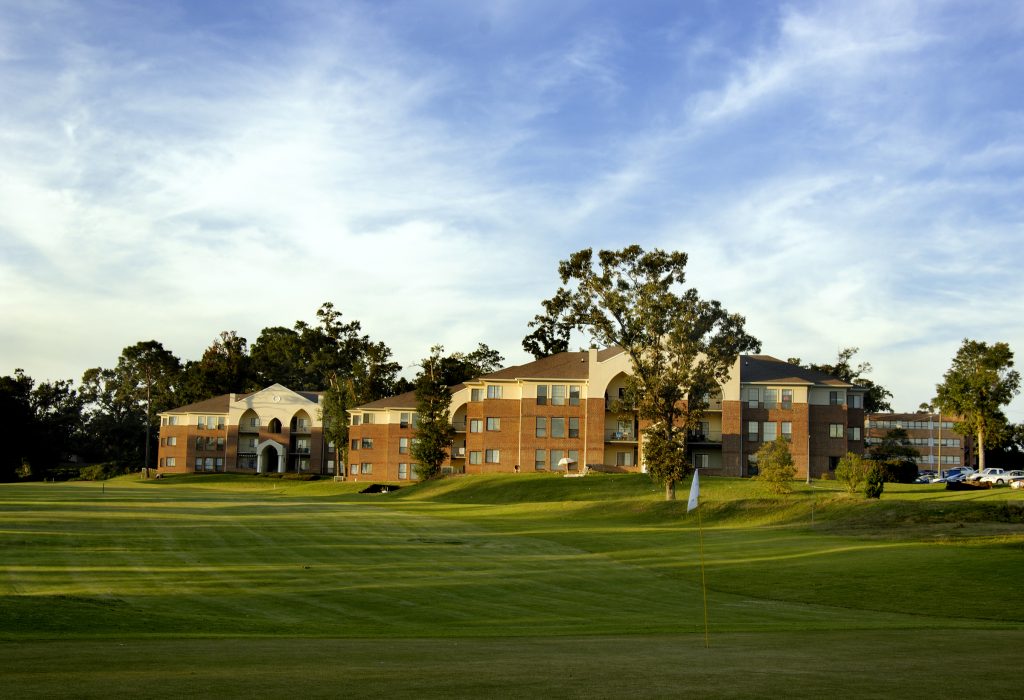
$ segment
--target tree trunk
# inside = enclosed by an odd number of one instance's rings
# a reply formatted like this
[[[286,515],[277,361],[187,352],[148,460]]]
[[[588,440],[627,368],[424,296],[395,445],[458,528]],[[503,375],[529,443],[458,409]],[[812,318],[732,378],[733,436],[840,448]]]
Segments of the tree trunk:
[[[675,481],[671,479],[665,482],[665,501],[672,501],[676,500],[675,489]]]
[[[984,430],[979,426],[978,432],[978,443],[977,447],[978,451],[978,471],[981,472],[985,469]]]

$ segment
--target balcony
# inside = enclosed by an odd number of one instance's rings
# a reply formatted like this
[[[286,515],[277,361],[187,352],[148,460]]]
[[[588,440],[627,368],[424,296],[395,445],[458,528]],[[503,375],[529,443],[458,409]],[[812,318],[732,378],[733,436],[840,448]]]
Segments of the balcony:
[[[459,421],[453,421],[452,426],[456,433],[466,433],[467,424],[465,420]]]
[[[247,425],[243,424],[238,427],[238,433],[258,434],[260,431],[260,426],[256,425]]]
[[[690,431],[687,436],[687,442],[690,444],[718,444],[722,442],[722,435],[721,431]]]
[[[623,431],[619,430],[614,430],[605,432],[605,442],[637,443],[636,433],[632,430]]]
[[[452,447],[451,452],[451,459],[465,459],[466,453],[466,449],[463,445],[458,447]]]
[[[289,430],[293,434],[311,434],[311,428],[308,424],[306,425],[297,425]]]
[[[292,453],[290,454],[307,455],[310,453],[310,447],[305,447],[299,446],[293,448],[290,452]]]

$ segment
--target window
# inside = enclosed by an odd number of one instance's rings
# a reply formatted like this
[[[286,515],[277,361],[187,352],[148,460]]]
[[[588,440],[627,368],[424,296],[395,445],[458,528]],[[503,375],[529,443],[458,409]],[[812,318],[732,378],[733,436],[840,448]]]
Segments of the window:
[[[205,449],[208,451],[215,451],[218,446],[218,439],[213,437],[207,437],[206,442]]]
[[[694,468],[698,469],[707,468],[709,463],[709,455],[704,453],[695,453],[694,455],[693,464]]]
[[[274,418],[269,422],[268,427],[268,432],[276,434],[280,433],[282,428],[280,420]]]
[[[781,408],[786,409],[791,409],[793,402],[793,389],[783,389],[781,393]]]
[[[168,437],[167,440],[166,444],[169,446],[176,446],[177,442],[176,441],[176,437],[172,436],[173,437]]]
[[[487,399],[502,399],[502,386],[498,385],[487,385]]]
[[[358,450],[359,448],[359,440],[357,439],[352,439],[351,442],[350,449],[353,450]]]
[[[404,437],[399,439],[399,454],[407,454],[409,449],[409,439]]]
[[[398,479],[403,480],[408,479],[408,463],[398,463]]]
[[[783,437],[787,439],[792,440],[792,423],[788,421],[782,421],[781,424],[781,433]]]
[[[579,418],[575,417],[569,417],[569,422],[568,437],[573,438],[579,438]]]
[[[564,450],[551,450],[550,454],[551,466],[551,470],[557,470],[564,469],[564,465],[560,463],[562,462],[564,455]]]
[[[843,425],[838,423],[833,423],[829,425],[829,434],[830,438],[842,438],[844,434]]]
[[[546,405],[547,401],[547,385],[537,385],[537,394],[536,401],[537,405]]]
[[[561,417],[551,417],[551,437],[556,438],[561,438],[565,437],[565,418]]]
[[[847,436],[849,440],[855,440],[859,441],[861,438],[861,427],[849,427],[847,430]]]
[[[361,416],[359,415],[353,415],[351,425],[356,426],[357,426],[361,424]]]
[[[223,450],[225,446],[225,438],[223,437],[218,437],[216,440],[216,449],[223,451]]]
[[[471,402],[478,402],[482,400],[482,389],[478,388],[472,388],[471,391]]]
[[[552,390],[551,405],[560,406],[565,404],[566,394],[566,389],[565,385],[552,385],[551,390]]]
[[[541,449],[537,449],[535,452],[535,470],[544,470],[546,467],[546,460],[547,454],[545,450]]]
[[[483,430],[483,421],[480,419],[472,419],[469,421],[470,431],[472,433],[481,433]]]
[[[748,421],[748,440],[753,441],[757,441],[758,437],[758,421]]]
[[[616,453],[616,466],[633,466],[633,453],[626,451],[620,451]]]
[[[374,414],[368,413],[363,413],[363,424],[369,425],[375,423]]]
[[[401,412],[400,415],[400,427],[405,428],[409,427],[410,423],[410,414],[407,412]]]
[[[410,474],[411,480],[416,481],[420,479],[419,469],[419,465],[416,463],[412,463],[410,466]]]
[[[536,437],[546,437],[546,417],[536,417],[536,428],[535,433]]]
[[[842,392],[836,391],[829,391],[829,401],[830,405],[840,405],[844,404]]]
[[[488,417],[486,420],[486,427],[487,431],[500,431],[500,418],[496,417]]]
[[[203,416],[198,416],[197,419],[197,428],[202,430],[205,426],[205,417]]]
[[[372,463],[361,463],[360,470],[361,474],[372,474],[373,468]]]
[[[202,470],[203,462],[203,458],[199,457],[195,458],[195,463],[194,467],[196,471],[200,471]]]
[[[359,464],[354,463],[350,465],[350,474],[353,475],[358,475],[359,471]]]
[[[209,457],[205,459],[205,471],[213,471],[214,467],[214,458]]]
[[[581,387],[578,385],[571,385],[569,389],[569,404],[572,406],[578,406],[580,402],[581,391]]]
[[[863,409],[863,396],[864,395],[860,394],[853,393],[849,395],[849,408]]]
[[[500,463],[500,450],[494,449],[485,450],[485,462],[493,464]]]
[[[361,440],[361,449],[373,449],[373,438],[363,437]]]
[[[418,428],[420,425],[420,418],[419,413],[413,412],[411,416],[411,422],[413,428]]]
[[[776,440],[777,424],[774,422],[764,422],[762,425],[762,438],[764,442],[772,442]]]
[[[575,471],[578,467],[579,457],[579,450],[570,450],[566,453],[570,461],[567,468],[571,471]]]
[[[748,401],[748,408],[759,408],[759,389],[755,387],[750,387],[747,389]]]
[[[166,425],[177,425],[177,417],[175,416],[168,416],[166,419]]]
[[[195,442],[195,449],[198,451],[202,451],[205,445],[205,441],[203,437],[196,437]]]
[[[475,465],[482,464],[482,451],[469,451],[469,463]]]
[[[774,389],[764,389],[764,408],[773,409],[776,407],[778,390]]]
[[[216,458],[215,462],[215,466],[217,471],[222,471],[223,469],[223,458]]]
[[[176,458],[174,457],[170,457],[166,458],[166,466],[168,467],[172,467],[176,466]]]

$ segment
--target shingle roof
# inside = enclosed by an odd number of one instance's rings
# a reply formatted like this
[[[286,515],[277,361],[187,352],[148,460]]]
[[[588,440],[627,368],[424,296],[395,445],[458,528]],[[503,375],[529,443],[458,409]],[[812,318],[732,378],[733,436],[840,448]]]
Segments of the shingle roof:
[[[839,387],[859,388],[854,385],[822,372],[798,366],[771,356],[763,355],[750,355],[741,357],[740,370],[740,382],[770,382],[804,384],[822,384]]]
[[[209,413],[214,414],[221,413],[228,414],[230,399],[230,394],[225,394],[183,406],[160,412],[163,413]],[[236,398],[243,398],[249,394],[238,394]]]
[[[526,364],[509,367],[483,376],[478,379],[484,380],[548,379],[573,379],[586,380],[589,375],[589,351],[558,353]],[[603,361],[622,352],[622,348],[614,347],[598,351],[598,360]]]

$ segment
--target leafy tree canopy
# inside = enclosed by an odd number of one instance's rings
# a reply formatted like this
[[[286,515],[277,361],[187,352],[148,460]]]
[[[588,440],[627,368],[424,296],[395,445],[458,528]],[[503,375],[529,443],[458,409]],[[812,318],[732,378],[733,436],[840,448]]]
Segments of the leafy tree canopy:
[[[675,498],[675,483],[693,471],[686,454],[687,430],[696,427],[706,407],[708,397],[727,376],[739,353],[760,350],[760,343],[744,331],[745,318],[727,312],[718,301],[701,299],[695,289],[684,287],[687,256],[684,252],[646,251],[634,244],[621,250],[580,250],[558,264],[562,285],[543,307],[555,315],[551,322],[584,331],[598,345],[621,347],[629,356],[633,371],[628,379],[627,397],[648,425],[644,432],[645,463],[652,477],[665,484],[666,500]]]
[[[533,355],[535,359],[539,359],[562,352],[568,351],[570,335],[572,327],[565,319],[564,310],[556,306],[562,299],[556,298],[542,302],[544,313],[536,316],[528,323],[528,327],[534,329],[522,341],[522,348]]]
[[[1014,368],[1013,352],[1006,342],[996,342],[990,345],[984,342],[964,339],[942,383],[937,386],[937,395],[934,402],[944,413],[958,415],[961,419],[961,432],[976,435],[980,469],[985,469],[986,439],[997,439],[1007,426],[1007,419],[1002,410],[1019,392],[1020,374]]]
[[[774,493],[788,493],[792,488],[792,481],[795,475],[795,468],[791,454],[789,439],[779,435],[774,441],[764,443],[756,454],[757,458],[758,474],[756,478],[764,484],[768,490]]]
[[[449,418],[451,395],[448,383],[443,371],[444,361],[443,346],[436,345],[431,348],[431,355],[421,362],[421,370],[416,381],[416,398],[419,423],[411,448],[411,453],[417,464],[418,476],[424,480],[440,476],[442,464],[449,457],[449,449],[453,441],[455,433]]]

